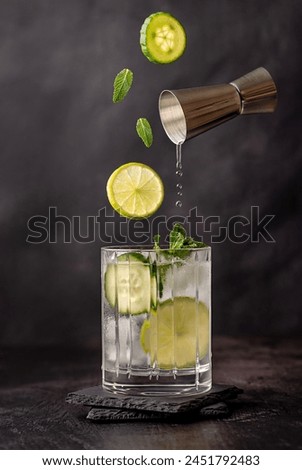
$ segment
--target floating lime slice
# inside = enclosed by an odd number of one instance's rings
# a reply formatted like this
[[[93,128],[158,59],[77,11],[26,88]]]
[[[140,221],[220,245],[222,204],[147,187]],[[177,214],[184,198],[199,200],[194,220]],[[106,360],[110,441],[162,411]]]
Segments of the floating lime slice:
[[[114,171],[107,182],[107,195],[110,203],[115,210],[121,215],[125,217],[138,219],[148,217],[158,210],[163,200],[164,194],[164,190],[162,181],[158,174],[150,167],[141,163],[127,163]]]

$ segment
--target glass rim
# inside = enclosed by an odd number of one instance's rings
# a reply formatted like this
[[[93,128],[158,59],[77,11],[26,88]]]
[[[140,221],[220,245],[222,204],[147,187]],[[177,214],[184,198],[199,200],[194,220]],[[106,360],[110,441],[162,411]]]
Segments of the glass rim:
[[[168,245],[161,247],[160,246],[160,250],[156,249],[153,245],[124,245],[113,246],[110,245],[106,246],[102,246],[101,248],[101,252],[105,251],[110,252],[133,252],[142,251],[156,253],[160,253],[160,252],[165,250],[169,250],[169,246]],[[204,251],[211,251],[211,247],[210,246],[207,246],[203,247],[198,247],[194,248],[190,247],[178,248],[174,251],[187,251],[191,252]]]

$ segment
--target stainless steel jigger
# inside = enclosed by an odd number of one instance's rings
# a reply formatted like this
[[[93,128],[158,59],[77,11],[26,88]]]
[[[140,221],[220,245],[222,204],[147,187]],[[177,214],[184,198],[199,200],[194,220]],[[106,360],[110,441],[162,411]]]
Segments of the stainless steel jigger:
[[[160,94],[159,101],[159,111],[162,124],[167,135],[173,143],[178,144],[198,135],[220,124],[241,114],[268,113],[274,112],[277,104],[277,92],[275,84],[269,72],[265,68],[261,67],[227,84],[192,88],[177,90],[165,90]]]

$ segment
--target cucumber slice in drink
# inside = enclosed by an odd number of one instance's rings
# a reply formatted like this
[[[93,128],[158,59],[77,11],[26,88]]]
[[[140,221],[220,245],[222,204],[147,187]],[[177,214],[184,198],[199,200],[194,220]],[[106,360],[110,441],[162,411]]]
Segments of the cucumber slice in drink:
[[[156,280],[151,273],[150,266],[147,259],[139,253],[122,254],[117,259],[117,263],[108,264],[105,276],[105,295],[111,307],[117,308],[118,314],[131,314],[136,315],[150,312],[151,308],[155,308],[157,295],[156,290]]]
[[[114,264],[108,264],[104,279],[105,293],[105,295],[109,304],[111,307],[115,307],[116,303],[116,265]]]
[[[184,28],[178,20],[169,13],[161,12],[157,12],[146,18],[141,28],[140,35],[140,43],[143,54],[147,57],[148,60],[155,63],[164,64],[173,62],[183,55],[186,45],[186,34]]]

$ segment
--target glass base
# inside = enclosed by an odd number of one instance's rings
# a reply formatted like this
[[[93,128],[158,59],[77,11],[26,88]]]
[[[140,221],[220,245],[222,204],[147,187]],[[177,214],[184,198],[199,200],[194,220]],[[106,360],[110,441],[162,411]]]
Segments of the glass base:
[[[157,397],[201,395],[206,393],[211,389],[212,385],[211,367],[209,366],[206,370],[196,373],[194,369],[183,371],[182,374],[165,371],[165,375],[155,374],[157,375],[130,375],[125,371],[119,371],[119,374],[108,371],[103,371],[103,383],[102,385],[105,390],[115,394],[120,394],[134,396],[157,396]]]

